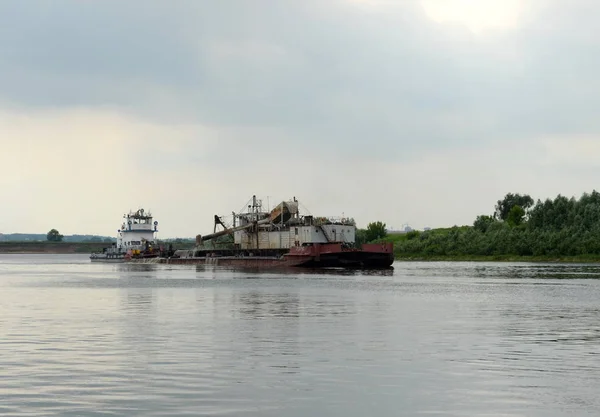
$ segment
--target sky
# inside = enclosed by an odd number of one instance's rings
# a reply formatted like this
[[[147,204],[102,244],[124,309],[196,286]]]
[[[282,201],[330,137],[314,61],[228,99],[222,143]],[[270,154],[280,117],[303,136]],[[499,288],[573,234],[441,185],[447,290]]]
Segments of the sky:
[[[144,0],[82,2],[77,0],[35,1],[6,0],[0,4],[0,233],[45,233],[54,227],[64,234],[115,235],[124,213],[143,206],[159,220],[160,237],[189,237],[212,231],[213,215],[240,211],[254,194],[267,206],[296,197],[304,209],[313,215],[353,217],[360,228],[379,220],[397,230],[408,224],[415,229],[472,224],[477,215],[493,213],[495,203],[509,192],[530,194],[535,200],[562,195],[578,197],[597,188],[600,174],[600,76],[600,28],[596,22],[600,7],[597,0],[179,0],[171,2]]]

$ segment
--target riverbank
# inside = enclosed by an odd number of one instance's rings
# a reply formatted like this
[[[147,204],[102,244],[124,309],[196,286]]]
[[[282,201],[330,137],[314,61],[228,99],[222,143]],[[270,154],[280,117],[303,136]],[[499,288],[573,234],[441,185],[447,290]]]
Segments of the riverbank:
[[[17,254],[58,254],[81,253],[90,253],[100,251],[111,244],[107,243],[101,242],[0,242],[0,254],[8,253]]]
[[[395,254],[395,260],[400,262],[404,261],[411,262],[495,262],[550,263],[600,263],[600,255],[561,256],[529,256],[507,255],[480,256],[468,255],[443,256],[433,255],[407,255]]]
[[[448,256],[404,254],[396,253],[395,259],[397,261],[450,262],[531,262],[562,263],[600,263],[600,255],[560,256],[529,256],[507,255],[480,256],[470,255],[460,255]],[[102,242],[0,242],[0,254],[59,254],[82,253],[89,253],[101,251],[110,244]]]

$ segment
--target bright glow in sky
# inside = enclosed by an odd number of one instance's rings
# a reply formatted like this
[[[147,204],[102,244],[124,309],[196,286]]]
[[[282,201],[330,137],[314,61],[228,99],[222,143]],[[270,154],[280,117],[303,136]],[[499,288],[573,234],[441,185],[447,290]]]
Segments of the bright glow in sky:
[[[516,27],[518,23],[518,19],[523,5],[523,0],[422,0],[422,4],[427,15],[433,20],[440,23],[448,22],[460,24],[465,26],[474,33],[480,33],[488,29],[498,28],[499,29],[507,29]]]

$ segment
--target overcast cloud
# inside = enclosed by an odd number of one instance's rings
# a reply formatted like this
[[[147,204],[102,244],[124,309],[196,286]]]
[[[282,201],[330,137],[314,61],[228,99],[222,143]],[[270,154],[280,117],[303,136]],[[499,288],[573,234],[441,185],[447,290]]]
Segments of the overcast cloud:
[[[491,214],[495,202],[509,192],[527,193],[538,199],[557,195],[578,196],[597,187],[600,150],[600,118],[595,114],[600,105],[598,2],[590,0],[401,0],[107,1],[12,1],[0,2],[0,196],[0,232],[45,232],[54,226],[64,234],[85,233],[113,235],[125,210],[150,207],[161,224],[161,237],[190,236],[211,230],[212,215],[238,211],[254,193],[271,202],[296,196],[312,214],[353,216],[361,226],[378,219],[397,229],[407,222],[416,228],[470,224],[478,214]]]

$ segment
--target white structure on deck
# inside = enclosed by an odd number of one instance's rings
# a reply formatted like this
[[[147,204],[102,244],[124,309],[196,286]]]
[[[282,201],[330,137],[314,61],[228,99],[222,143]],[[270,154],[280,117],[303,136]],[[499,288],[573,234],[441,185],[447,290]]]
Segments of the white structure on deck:
[[[117,240],[117,249],[121,252],[126,252],[130,250],[144,250],[153,245],[155,241],[155,234],[157,231],[158,222],[154,221],[150,212],[145,212],[143,208],[136,211],[123,215],[124,220],[122,226],[118,231]]]
[[[317,243],[342,243],[351,244],[355,243],[356,227],[353,219],[341,218],[337,219],[321,217],[314,217],[310,215],[300,216],[298,202],[295,198],[291,201],[283,202],[270,212],[263,212],[262,207],[262,202],[254,197],[246,213],[234,214],[234,229],[245,225],[249,227],[242,230],[237,230],[233,233],[235,246],[240,249],[288,249],[293,246],[302,246]]]

